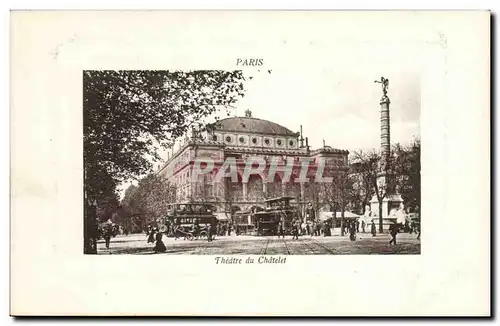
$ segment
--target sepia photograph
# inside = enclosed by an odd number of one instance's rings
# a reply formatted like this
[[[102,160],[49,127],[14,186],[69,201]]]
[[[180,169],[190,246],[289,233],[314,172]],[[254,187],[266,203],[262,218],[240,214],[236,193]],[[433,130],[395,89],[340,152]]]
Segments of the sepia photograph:
[[[486,11],[157,11],[96,11],[17,11],[11,13],[11,145],[10,312],[16,316],[325,316],[335,317],[490,316],[490,153],[490,13]]]
[[[263,66],[264,59],[238,59],[235,64],[247,69],[230,71],[214,70],[171,71],[129,70],[125,71],[83,70],[84,177],[85,211],[84,250],[86,254],[239,254],[264,255],[419,254],[421,226],[420,203],[420,79],[417,73],[400,72],[390,76],[374,78],[368,74],[347,75],[328,68],[303,72],[278,70]],[[292,102],[303,103],[309,120],[292,108]],[[294,79],[290,93],[284,95],[282,89],[290,78]],[[358,129],[357,137],[349,142],[350,129]],[[316,75],[322,79],[313,84],[304,82]],[[269,103],[280,103],[269,109]]]

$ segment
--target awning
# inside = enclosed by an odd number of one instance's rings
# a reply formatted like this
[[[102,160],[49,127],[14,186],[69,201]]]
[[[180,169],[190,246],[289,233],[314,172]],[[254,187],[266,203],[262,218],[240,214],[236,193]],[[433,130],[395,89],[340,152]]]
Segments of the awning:
[[[217,212],[215,213],[214,213],[219,221],[227,221],[228,219],[228,215],[224,212]]]
[[[344,212],[344,217],[349,218],[358,218],[361,216],[354,213],[347,211]],[[337,217],[341,217],[341,212],[337,212]]]
[[[321,221],[329,219],[334,217],[334,212],[330,212],[320,211],[319,214],[319,218]],[[351,212],[347,211],[345,211],[344,214],[344,218],[348,218],[351,219],[356,218],[360,218],[360,216]],[[340,218],[342,217],[342,213],[338,211],[336,214],[336,218]]]

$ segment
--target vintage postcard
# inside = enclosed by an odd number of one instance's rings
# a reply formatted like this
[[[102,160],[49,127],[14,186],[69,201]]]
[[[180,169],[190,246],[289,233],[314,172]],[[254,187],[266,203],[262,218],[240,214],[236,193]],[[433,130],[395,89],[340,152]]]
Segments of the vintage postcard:
[[[486,12],[396,12],[272,11],[18,12],[11,15],[12,245],[11,313],[15,315],[158,315],[449,316],[490,314],[489,269],[489,66],[490,14]],[[464,176],[463,165],[481,173]]]

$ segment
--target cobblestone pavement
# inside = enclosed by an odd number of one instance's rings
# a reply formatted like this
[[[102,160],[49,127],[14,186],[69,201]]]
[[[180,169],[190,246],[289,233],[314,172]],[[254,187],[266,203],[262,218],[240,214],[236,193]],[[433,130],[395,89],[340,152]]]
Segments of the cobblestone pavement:
[[[163,254],[208,255],[308,255],[314,254],[318,255],[343,254],[420,254],[420,242],[414,234],[399,234],[397,238],[398,245],[389,245],[390,236],[386,234],[378,234],[375,238],[368,234],[358,233],[356,241],[350,241],[348,236],[335,235],[330,237],[322,237],[301,236],[298,240],[294,240],[289,235],[285,239],[274,237],[242,236],[231,236],[217,237],[213,242],[209,242],[205,239],[199,239],[190,241],[181,239],[177,240],[166,237],[162,238],[168,250]],[[98,244],[98,254],[153,254],[154,243],[146,244],[146,235],[142,234],[113,237],[108,251],[105,247],[104,241],[100,240]]]

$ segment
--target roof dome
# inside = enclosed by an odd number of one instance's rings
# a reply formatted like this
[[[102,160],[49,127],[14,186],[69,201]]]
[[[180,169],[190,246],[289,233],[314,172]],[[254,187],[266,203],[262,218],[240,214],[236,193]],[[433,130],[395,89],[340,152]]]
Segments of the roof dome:
[[[231,117],[220,120],[216,124],[216,129],[219,130],[236,132],[255,133],[259,133],[277,135],[296,136],[297,134],[289,129],[278,124],[270,121],[251,117]]]

